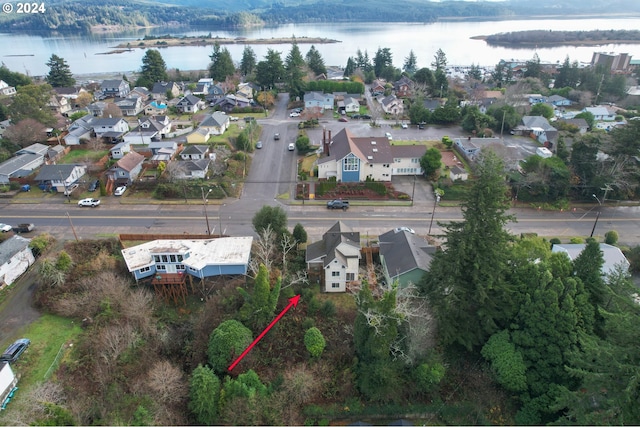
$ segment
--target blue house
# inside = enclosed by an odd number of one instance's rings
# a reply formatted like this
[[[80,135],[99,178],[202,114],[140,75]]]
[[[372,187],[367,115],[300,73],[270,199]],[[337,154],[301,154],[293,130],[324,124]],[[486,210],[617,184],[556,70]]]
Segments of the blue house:
[[[323,110],[334,110],[334,100],[335,98],[333,94],[327,94],[320,92],[308,92],[304,96],[305,109],[314,108],[320,108]]]
[[[170,274],[187,274],[202,279],[208,277],[224,275],[243,275],[247,274],[253,237],[228,237],[212,239],[180,240],[156,240],[121,250],[128,269],[133,274],[136,281],[149,277]]]

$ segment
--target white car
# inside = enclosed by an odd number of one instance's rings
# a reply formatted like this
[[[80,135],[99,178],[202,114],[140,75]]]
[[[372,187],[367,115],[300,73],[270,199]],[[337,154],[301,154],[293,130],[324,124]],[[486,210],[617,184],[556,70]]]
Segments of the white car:
[[[12,228],[11,226],[6,224],[0,223],[0,231],[4,232],[8,232],[12,230]]]
[[[385,135],[388,139],[389,141],[393,140],[392,135],[388,132],[386,132]]]
[[[126,191],[127,187],[125,186],[118,186],[114,191],[114,196],[121,196]]]
[[[239,119],[238,117],[234,116],[229,116],[230,121],[238,121]]]
[[[261,149],[263,148],[263,144],[262,141],[258,141],[256,144],[256,149]]]
[[[409,126],[405,123],[402,123],[401,126],[402,129],[407,129],[408,127]]]
[[[300,115],[300,113],[294,111],[290,113],[290,117],[299,117]]]
[[[415,231],[412,229],[408,227],[404,227],[398,227],[394,229],[395,233],[402,232],[407,232],[413,234],[415,234]]]
[[[100,199],[87,198],[78,201],[78,206],[81,207],[96,207],[100,205]]]
[[[289,143],[288,146],[288,150],[290,151],[294,151],[295,149],[295,144],[293,143]]]

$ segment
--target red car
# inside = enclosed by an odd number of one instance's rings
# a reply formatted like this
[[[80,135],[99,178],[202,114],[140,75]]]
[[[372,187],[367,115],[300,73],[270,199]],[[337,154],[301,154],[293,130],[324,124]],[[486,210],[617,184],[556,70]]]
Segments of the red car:
[[[340,117],[339,120],[339,122],[348,122],[348,119],[345,117]]]

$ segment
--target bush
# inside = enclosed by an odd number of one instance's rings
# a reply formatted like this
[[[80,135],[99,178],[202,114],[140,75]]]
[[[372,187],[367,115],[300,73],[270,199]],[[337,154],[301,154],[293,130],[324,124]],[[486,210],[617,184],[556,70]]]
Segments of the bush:
[[[387,188],[385,184],[381,182],[370,181],[366,181],[365,183],[365,187],[373,191],[377,194],[381,196],[384,196],[387,192]]]
[[[550,241],[551,245],[561,244],[561,240],[558,238],[551,238]]]
[[[307,330],[304,337],[304,343],[307,350],[313,358],[319,357],[322,353],[326,345],[326,342],[322,334],[318,328],[312,327]]]
[[[318,196],[322,196],[335,189],[337,185],[336,181],[332,181],[326,181],[318,182],[316,185],[316,193]]]
[[[584,239],[580,237],[574,237],[570,239],[570,243],[573,244],[580,244],[584,243]]]
[[[619,237],[618,233],[614,230],[611,230],[605,233],[605,243],[611,245],[615,245],[618,241]]]
[[[444,377],[445,373],[445,369],[443,365],[437,362],[432,364],[423,363],[417,366],[414,372],[414,377],[420,389],[425,392],[433,391],[438,385]]]
[[[327,318],[335,316],[337,310],[336,309],[335,303],[332,301],[327,300],[324,304],[323,304],[320,310],[321,315],[326,318]]]
[[[241,323],[235,320],[227,320],[219,325],[211,334],[208,346],[208,359],[211,366],[216,373],[224,373],[231,362],[233,362],[232,358],[241,354],[245,349],[253,340],[251,331]]]

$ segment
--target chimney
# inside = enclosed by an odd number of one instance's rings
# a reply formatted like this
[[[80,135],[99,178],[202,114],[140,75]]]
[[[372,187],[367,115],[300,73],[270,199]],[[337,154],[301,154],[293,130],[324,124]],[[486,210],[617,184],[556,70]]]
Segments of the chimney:
[[[324,152],[325,156],[329,156],[329,143],[328,143],[326,134],[326,130],[327,129],[323,128],[323,133],[322,140],[323,154]]]

